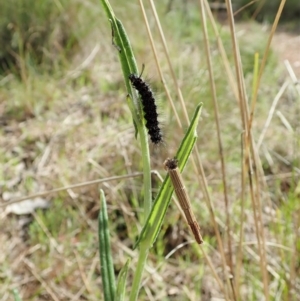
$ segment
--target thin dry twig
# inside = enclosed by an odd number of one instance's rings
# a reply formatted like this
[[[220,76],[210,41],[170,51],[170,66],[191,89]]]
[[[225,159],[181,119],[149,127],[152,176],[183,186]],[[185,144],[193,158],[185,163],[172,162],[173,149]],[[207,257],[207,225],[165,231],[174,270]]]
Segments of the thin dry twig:
[[[29,259],[24,258],[23,261],[26,264],[30,271],[33,275],[41,284],[45,289],[50,296],[54,301],[58,301],[60,300],[58,296],[54,293],[52,289],[44,280],[39,274],[35,267],[33,263],[28,260]]]
[[[140,172],[136,173],[122,176],[115,176],[107,178],[94,180],[66,186],[58,188],[53,189],[48,191],[45,191],[31,195],[16,199],[0,204],[0,208],[5,207],[12,204],[21,202],[25,200],[32,199],[39,197],[44,196],[62,191],[64,191],[70,189],[79,188],[111,181],[112,181],[129,178],[142,176],[144,174]]]
[[[229,62],[222,39],[221,39],[217,24],[216,23],[215,19],[209,5],[208,1],[204,1],[204,4],[211,24],[213,28],[217,43],[218,47],[220,53],[222,58],[222,62],[226,71],[226,77],[233,93],[238,103],[239,103],[239,97],[236,82]]]
[[[61,248],[57,242],[51,234],[43,222],[37,214],[33,211],[32,214],[40,227],[41,227],[42,230],[48,238],[50,243],[50,245],[52,245],[57,252],[58,254],[62,254],[62,252]]]
[[[222,263],[225,268],[226,262],[224,249],[223,244],[218,227],[215,219],[215,215],[212,202],[207,183],[203,166],[201,159],[199,155],[199,150],[196,144],[195,148],[196,152],[195,156],[196,157],[192,156],[192,163],[197,175],[197,178],[204,192],[206,204],[209,209],[211,221],[214,227],[215,233],[217,238],[218,246],[222,259]],[[149,0],[158,29],[163,46],[164,51],[168,64],[173,80],[181,105],[187,123],[189,123],[189,120],[186,108],[179,85],[174,72],[169,54],[167,45],[161,25],[156,10],[153,0]],[[180,127],[182,130],[181,122]]]
[[[209,79],[212,98],[214,108],[214,112],[217,134],[219,153],[221,163],[221,167],[224,197],[226,218],[227,230],[228,253],[229,257],[228,263],[230,271],[233,276],[232,248],[231,247],[231,238],[229,234],[231,230],[230,221],[229,204],[228,197],[227,180],[225,162],[223,150],[223,146],[221,134],[221,130],[219,113],[219,109],[217,99],[216,86],[213,71],[211,54],[208,33],[206,21],[206,18],[203,0],[199,1],[200,6],[201,22],[203,31],[204,41],[206,56],[207,64],[209,72]],[[233,287],[233,295],[235,301],[236,299],[236,295]]]
[[[299,232],[300,226],[300,211],[298,208],[297,212],[295,212],[293,217],[295,233],[294,241],[293,252],[289,269],[289,273],[290,277],[288,285],[290,286],[289,291],[289,299],[292,300],[292,294],[296,291],[297,271],[298,267],[297,269],[298,262],[297,257],[299,260],[299,248],[297,245],[300,239],[300,230]]]
[[[168,64],[174,84],[176,89],[177,95],[180,101],[184,114],[185,118],[189,125],[189,119],[185,104],[180,87],[171,61],[167,44],[158,15],[156,9],[155,5],[153,0],[149,0],[150,5],[154,16],[155,20],[163,46],[164,51]]]
[[[244,220],[245,210],[246,190],[245,192],[246,186],[246,179],[247,175],[246,172],[247,168],[246,165],[245,146],[246,142],[245,133],[242,133],[241,138],[241,159],[242,157],[241,164],[241,204],[240,221],[239,242],[238,247],[238,251],[236,257],[235,279],[235,283],[237,298],[240,299],[240,290],[239,290],[241,279],[240,275],[241,275],[243,256],[243,251],[242,247],[244,238]]]
[[[76,260],[80,273],[81,277],[87,291],[91,294],[92,294],[92,291],[87,277],[84,271],[82,263],[78,253],[76,250],[73,250],[74,254],[75,254]]]
[[[254,113],[258,95],[259,88],[261,83],[261,79],[264,71],[272,41],[274,35],[277,28],[278,23],[283,9],[285,4],[286,0],[281,0],[281,2],[274,21],[272,25],[271,31],[267,42],[266,49],[265,49],[263,57],[259,71],[258,76],[256,88],[254,91],[254,93],[251,104],[251,110],[250,117],[248,125],[248,132],[251,130]]]
[[[202,253],[213,275],[219,285],[219,286],[221,290],[224,294],[225,297],[226,295],[226,291],[224,286],[213,264],[209,257],[206,253],[202,245],[199,245]],[[171,251],[166,257],[166,259],[170,257],[177,249],[184,246],[181,244]],[[175,202],[178,208],[182,211],[182,215],[185,216],[183,211],[181,208],[179,203],[178,203],[176,199]],[[157,175],[161,182],[163,182],[163,179],[159,173],[157,171],[156,175]]]
[[[269,111],[268,117],[266,121],[260,136],[257,143],[256,148],[257,146],[257,150],[259,150],[265,135],[267,130],[269,126],[275,111],[275,109],[281,97],[285,91],[288,86],[288,81],[285,81],[283,85],[281,87],[279,91],[275,97]]]
[[[295,86],[296,90],[300,97],[300,82],[297,78],[296,74],[295,74],[293,69],[289,61],[287,60],[285,60],[284,63],[291,79],[293,83]]]
[[[161,69],[155,44],[153,39],[148,20],[146,14],[144,6],[142,0],[139,0],[140,6],[141,8],[144,21],[147,31],[151,47],[152,47],[153,54],[155,59],[156,65],[161,81],[163,84],[167,97],[172,108],[172,110],[175,116],[177,123],[182,130],[182,125],[173,100],[163,75],[162,69]]]
[[[226,0],[228,16],[230,26],[233,48],[235,62],[236,74],[238,85],[239,96],[242,121],[246,136],[246,140],[245,153],[247,166],[249,177],[251,176],[251,171],[252,167],[249,163],[253,160],[255,175],[255,187],[251,177],[250,178],[250,188],[254,217],[259,219],[255,221],[256,229],[256,235],[261,237],[257,239],[262,242],[261,247],[263,248],[259,251],[261,255],[261,260],[260,264],[264,287],[264,294],[267,301],[269,300],[268,275],[266,268],[267,263],[266,262],[265,239],[261,213],[260,188],[259,178],[260,178],[259,174],[262,173],[262,169],[255,145],[251,134],[251,130],[258,90],[268,55],[269,48],[283,8],[285,0],[282,0],[274,21],[264,54],[261,66],[259,71],[257,84],[255,88],[251,104],[251,111],[250,116],[246,98],[244,79],[242,75],[242,68],[237,40],[234,28],[234,21],[231,1]],[[251,161],[250,155],[252,159]]]

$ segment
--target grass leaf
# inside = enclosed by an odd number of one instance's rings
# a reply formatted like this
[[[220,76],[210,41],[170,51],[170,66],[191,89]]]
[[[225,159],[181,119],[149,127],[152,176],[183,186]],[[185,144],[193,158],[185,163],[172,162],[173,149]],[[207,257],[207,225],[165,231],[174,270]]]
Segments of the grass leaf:
[[[150,248],[154,244],[161,227],[162,223],[174,189],[170,182],[169,176],[166,176],[154,203],[150,214],[147,220],[139,238],[134,248],[136,248],[139,243],[145,242]],[[197,138],[197,134],[196,130],[201,112],[202,104],[201,102],[197,107],[190,125],[186,134],[177,152],[176,157],[178,160],[178,166],[181,172],[182,171],[188,159],[193,148]]]
[[[142,106],[136,91],[130,83],[129,76],[131,73],[138,74],[137,65],[128,36],[120,20],[117,19],[108,1],[106,0],[101,0],[108,18],[111,22],[113,43],[118,52],[124,78],[127,90],[130,97],[126,97],[132,114],[135,131],[135,136],[139,135],[141,144],[143,165],[144,181],[144,215],[148,216],[150,212],[152,204],[151,181],[151,177],[150,156],[147,133],[144,123]]]
[[[110,239],[108,224],[108,219],[105,196],[103,190],[100,190],[100,198],[101,206],[99,214],[98,224],[99,246],[100,256],[101,270],[101,274],[103,286],[104,296],[105,301],[110,301],[114,300],[115,292],[116,289],[115,284],[115,280],[113,263],[111,254]]]
[[[125,297],[125,288],[127,276],[130,260],[128,259],[126,263],[121,270],[118,276],[117,286],[115,300],[113,301],[123,301]]]
[[[112,8],[107,0],[101,0],[105,10],[107,16],[111,23],[112,29],[113,41],[116,47],[116,51],[118,51],[119,57],[121,64],[124,78],[127,90],[132,96],[132,87],[129,81],[128,76],[132,73],[138,74],[138,71],[136,62],[128,36],[120,20],[117,19],[114,13]],[[136,123],[136,117],[134,114],[134,120]]]

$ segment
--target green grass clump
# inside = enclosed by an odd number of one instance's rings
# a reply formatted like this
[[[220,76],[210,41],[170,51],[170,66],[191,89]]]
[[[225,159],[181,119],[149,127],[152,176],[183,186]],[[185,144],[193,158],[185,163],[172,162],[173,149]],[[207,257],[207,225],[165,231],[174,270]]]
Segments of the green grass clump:
[[[0,75],[13,71],[17,74],[25,76],[24,72],[29,68],[36,70],[39,65],[42,72],[50,71],[54,68],[68,62],[69,58],[75,51],[82,36],[87,34],[88,24],[84,26],[80,26],[80,19],[82,14],[86,14],[86,18],[90,17],[92,23],[92,15],[82,3],[66,0],[57,1],[47,0],[43,1],[25,0],[14,0],[10,1],[1,1],[0,6]]]
[[[234,28],[240,48],[246,103],[237,96],[232,88],[237,87],[235,58],[231,37],[233,33],[226,23],[217,23],[217,35],[208,15],[206,27],[208,36],[204,36],[198,2],[173,1],[168,11],[168,1],[157,2],[157,10],[170,55],[165,54],[150,6],[146,4],[146,13],[158,56],[156,64],[138,3],[111,0],[114,11],[126,30],[128,40],[122,40],[121,53],[112,44],[111,25],[98,1],[88,0],[83,2],[53,2],[45,22],[53,21],[48,30],[69,24],[71,28],[64,28],[71,40],[50,58],[29,45],[18,66],[14,60],[0,79],[0,155],[0,179],[1,199],[0,240],[0,295],[12,299],[15,287],[24,301],[50,299],[63,301],[72,299],[103,300],[103,286],[112,287],[116,296],[123,300],[131,295],[131,300],[194,300],[220,298],[227,300],[299,300],[299,268],[299,155],[299,111],[297,91],[275,54],[277,44],[270,51],[261,81],[252,126],[253,141],[258,141],[274,99],[284,80],[287,89],[281,96],[258,153],[261,163],[250,154],[250,161],[246,159],[247,150],[240,104],[251,107],[257,71],[253,71],[254,62],[261,64],[270,30],[253,22],[236,23]],[[197,130],[198,136],[195,148],[182,174],[204,241],[201,247],[195,243],[184,218],[173,200],[168,207],[171,185],[161,182],[168,174],[163,168],[164,159],[175,155],[187,129],[196,106],[200,102],[204,103]],[[156,92],[155,96],[161,103],[159,110],[164,123],[165,144],[157,148],[148,146],[148,137],[144,133],[139,100],[128,80],[129,72],[138,73],[144,63],[146,68],[142,76]],[[17,216],[9,211],[8,201],[25,197],[31,204],[40,192],[50,207],[25,216]],[[223,146],[220,152],[211,84],[205,48],[207,39],[210,43],[208,56],[211,60],[219,113],[218,118]],[[229,203],[226,211],[220,154],[224,156]],[[218,43],[218,38],[222,40],[233,77],[231,84]],[[100,247],[101,263],[99,261],[98,222],[105,242]],[[54,34],[40,41],[48,51]],[[122,30],[121,23],[116,22],[114,43],[119,45],[116,29]],[[44,15],[48,2],[37,2],[32,7],[41,6]],[[255,208],[262,216],[262,222],[255,226],[259,218],[253,214]],[[43,17],[25,19],[29,22],[43,22]],[[250,168],[251,172],[245,171],[245,184],[241,182],[243,168]],[[172,78],[168,58],[173,68],[178,87]],[[264,236],[265,246],[258,243],[257,235]],[[226,271],[230,270],[230,257],[233,261],[232,278]],[[67,24],[62,22],[70,15],[75,16]],[[133,53],[137,61],[135,69],[132,61]],[[139,131],[136,138],[133,119]],[[105,299],[112,301],[108,290]],[[237,297],[233,296],[232,286],[236,289]],[[143,205],[146,198],[148,203],[146,210]],[[12,74],[21,71],[21,77]],[[129,39],[133,52],[128,48]],[[182,104],[178,86],[183,98]],[[162,79],[158,67],[162,69]],[[187,150],[182,155],[188,157]],[[226,223],[230,218],[230,228]]]

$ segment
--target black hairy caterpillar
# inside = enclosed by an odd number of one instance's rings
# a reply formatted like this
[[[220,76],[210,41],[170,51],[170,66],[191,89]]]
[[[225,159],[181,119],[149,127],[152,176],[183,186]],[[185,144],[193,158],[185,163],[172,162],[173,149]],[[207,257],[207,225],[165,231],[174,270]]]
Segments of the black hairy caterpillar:
[[[156,145],[160,144],[163,140],[162,132],[159,124],[158,117],[157,108],[154,96],[150,86],[141,78],[142,72],[140,76],[133,74],[129,74],[129,79],[134,87],[138,92],[140,96],[143,107],[145,122],[146,120],[146,127],[151,140]]]

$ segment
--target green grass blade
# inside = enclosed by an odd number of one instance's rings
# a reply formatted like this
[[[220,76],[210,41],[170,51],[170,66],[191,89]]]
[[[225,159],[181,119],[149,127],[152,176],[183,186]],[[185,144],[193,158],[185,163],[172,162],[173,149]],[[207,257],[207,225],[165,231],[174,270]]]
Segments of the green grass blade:
[[[118,28],[119,37],[122,42],[124,53],[125,51],[124,57],[125,55],[129,68],[128,73],[125,74],[128,75],[131,73],[133,73],[138,74],[138,70],[136,62],[131,45],[127,34],[123,25],[119,19],[116,19],[117,28]]]
[[[148,247],[152,247],[156,239],[159,232],[168,206],[174,189],[170,182],[169,176],[166,177],[156,198],[150,214],[147,220],[139,238],[135,246],[135,249],[139,243],[143,243],[148,244]],[[182,171],[188,159],[193,148],[197,138],[197,134],[196,130],[201,112],[202,104],[201,102],[197,107],[190,125],[186,134],[182,142],[176,155],[176,157],[178,160],[178,168]]]
[[[103,190],[100,190],[100,200],[101,204],[98,221],[99,248],[100,255],[101,273],[104,295],[104,301],[113,301],[114,299],[116,287],[115,284],[115,279],[113,263],[111,254],[110,239],[108,224],[108,219],[105,196]]]
[[[136,61],[132,49],[128,36],[120,20],[117,19],[114,13],[112,8],[107,0],[101,0],[103,6],[105,10],[107,16],[111,23],[113,34],[114,43],[119,49],[118,53],[122,68],[124,78],[127,90],[133,96],[133,89],[129,81],[128,76],[132,73],[138,74],[138,71]],[[134,121],[137,122],[135,113],[134,115]],[[132,97],[133,101],[137,98]],[[137,104],[134,106],[137,107]],[[134,111],[131,112],[134,113]]]
[[[22,301],[20,297],[17,289],[15,289],[11,292],[13,292],[14,298],[15,301]]]
[[[130,260],[128,259],[126,263],[121,270],[118,277],[116,294],[115,299],[114,301],[123,301],[125,297],[125,288],[127,276]]]
[[[138,74],[137,64],[133,53],[129,38],[121,21],[117,19],[113,12],[112,8],[107,0],[101,0],[107,16],[111,23],[112,28],[113,42],[115,45],[116,51],[118,51],[120,61],[127,90],[130,97],[126,97],[132,114],[134,126],[136,131],[135,136],[139,135],[141,144],[143,165],[144,181],[144,216],[148,216],[150,212],[152,205],[151,175],[150,157],[147,132],[144,123],[143,112],[141,102],[140,102],[136,91],[130,83],[129,76],[131,73]]]

